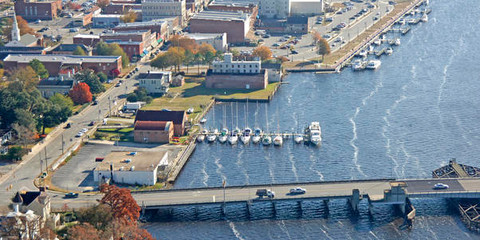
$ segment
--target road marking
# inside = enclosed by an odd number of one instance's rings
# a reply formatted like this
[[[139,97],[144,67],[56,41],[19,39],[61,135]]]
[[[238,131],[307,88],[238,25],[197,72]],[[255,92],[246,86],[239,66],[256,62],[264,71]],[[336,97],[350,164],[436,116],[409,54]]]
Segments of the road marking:
[[[214,204],[216,202],[215,197],[215,195],[213,195],[212,197]]]

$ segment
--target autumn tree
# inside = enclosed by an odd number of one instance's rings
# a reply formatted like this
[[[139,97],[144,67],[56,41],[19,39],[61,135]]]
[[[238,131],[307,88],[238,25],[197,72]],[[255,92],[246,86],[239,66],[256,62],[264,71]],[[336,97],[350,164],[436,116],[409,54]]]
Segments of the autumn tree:
[[[324,56],[330,54],[331,51],[329,43],[323,38],[322,38],[318,41],[317,46],[318,50],[318,54],[322,55],[322,63],[324,60]]]
[[[120,188],[116,186],[112,185],[107,185],[105,184],[101,186],[100,191],[105,194],[103,198],[99,202],[111,207],[114,218],[118,219],[119,221],[128,225],[136,225],[138,220],[140,216],[140,208],[135,200],[132,196],[130,190],[125,188]]]
[[[77,73],[74,77],[77,82],[83,82],[87,84],[90,88],[90,92],[94,94],[100,93],[106,90],[104,86],[100,81],[99,77],[95,74],[93,70],[89,69],[85,69]]]
[[[278,59],[277,60],[281,62],[282,63],[289,61],[290,60],[286,57],[284,56],[280,56],[276,58]]]
[[[103,231],[107,229],[112,221],[113,221],[113,215],[110,207],[104,204],[100,204],[89,208],[82,209],[77,213],[77,217],[78,221],[87,223],[99,230]]]
[[[92,95],[90,91],[90,87],[85,83],[82,82],[75,85],[69,93],[70,98],[72,99],[75,104],[82,104],[87,103],[92,101]]]
[[[101,8],[102,9],[103,9],[110,4],[110,0],[97,0],[97,6]]]
[[[65,6],[69,9],[72,10],[78,10],[82,8],[80,4],[72,2],[73,1],[68,1],[70,2],[67,2]]]
[[[151,61],[150,65],[153,67],[160,68],[163,70],[168,67],[172,65],[173,65],[171,59],[169,58],[167,53],[161,53],[163,54],[159,54],[153,61]]]
[[[41,62],[37,59],[33,59],[33,60],[29,62],[29,65],[36,73],[41,79],[44,79],[49,77],[49,73],[47,69],[45,67],[42,62]]]
[[[314,31],[312,34],[313,41],[315,45],[319,42],[322,38],[321,34],[317,31]]]
[[[198,45],[195,41],[195,40],[190,38],[186,36],[178,35],[180,34],[174,34],[176,35],[172,35],[169,40],[171,43],[173,47],[179,47],[183,48],[187,51],[189,51],[193,53],[196,53],[198,50]]]
[[[22,88],[23,88],[29,91],[35,89],[37,85],[39,80],[37,74],[34,69],[30,66],[26,66],[26,67],[16,69],[11,72],[9,78],[7,79],[11,82],[18,82],[22,84]]]
[[[137,13],[132,10],[131,10],[127,12],[122,16],[121,15],[120,20],[124,22],[125,23],[131,23],[136,21],[137,17]]]
[[[78,45],[74,51],[73,50],[73,55],[87,56],[85,55],[87,55],[85,51],[79,46]]]
[[[114,43],[108,44],[104,42],[99,42],[101,43],[98,43],[95,49],[95,51],[97,55],[108,56],[121,56],[122,58],[122,65],[124,68],[128,66],[130,62],[129,63],[129,58],[128,56],[120,46],[116,43]]]
[[[100,240],[102,239],[97,229],[91,225],[87,223],[81,223],[83,224],[79,224],[72,227],[68,230],[68,239],[77,240]]]
[[[179,71],[180,71],[180,67],[183,62],[185,58],[185,49],[184,49],[180,47],[170,47],[166,53],[167,56],[170,60],[173,65],[175,65],[176,70]]]
[[[27,21],[20,16],[16,16],[18,27],[20,31],[20,35],[29,34],[35,35],[35,30],[29,26]]]
[[[266,46],[262,46],[255,48],[253,51],[253,55],[259,57],[263,61],[271,58],[272,57],[272,53],[270,49]]]

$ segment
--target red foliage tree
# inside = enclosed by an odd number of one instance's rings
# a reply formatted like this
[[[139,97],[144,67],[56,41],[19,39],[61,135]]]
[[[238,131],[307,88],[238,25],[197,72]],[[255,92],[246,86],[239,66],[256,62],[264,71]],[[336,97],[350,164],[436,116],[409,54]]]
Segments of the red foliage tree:
[[[72,10],[78,10],[82,8],[80,4],[69,1],[66,5],[67,7],[68,8]]]
[[[77,240],[101,240],[101,238],[99,232],[91,225],[87,223],[84,223],[74,226],[68,230],[68,239]]]
[[[133,225],[127,224],[123,222],[113,221],[112,224],[112,230],[111,228],[113,239],[117,240],[124,239],[145,240],[152,240],[154,239],[148,231],[146,230]],[[109,236],[109,234],[105,234],[103,235]]]
[[[69,93],[70,98],[72,99],[75,104],[82,104],[87,103],[92,101],[92,95],[90,91],[90,87],[85,83],[82,82],[75,85]]]
[[[103,184],[100,189],[102,193],[105,193],[104,197],[99,202],[105,204],[112,208],[113,216],[121,222],[127,225],[132,225],[136,226],[138,220],[140,216],[140,208],[134,198],[133,198],[129,189],[119,188],[113,185],[109,185]]]

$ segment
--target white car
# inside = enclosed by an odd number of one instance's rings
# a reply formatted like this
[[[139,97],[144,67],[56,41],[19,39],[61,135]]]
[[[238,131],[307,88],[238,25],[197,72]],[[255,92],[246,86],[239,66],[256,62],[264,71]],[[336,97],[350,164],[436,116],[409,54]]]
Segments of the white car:
[[[446,184],[440,183],[436,183],[433,188],[436,189],[447,189],[450,187]]]
[[[80,137],[84,135],[84,133],[80,131],[81,132],[79,132],[74,136],[76,137]]]
[[[298,194],[304,194],[306,193],[306,189],[299,187],[297,187],[289,190],[291,191],[289,192],[291,195]]]
[[[83,128],[81,131],[81,132],[85,133],[89,130],[87,128]]]

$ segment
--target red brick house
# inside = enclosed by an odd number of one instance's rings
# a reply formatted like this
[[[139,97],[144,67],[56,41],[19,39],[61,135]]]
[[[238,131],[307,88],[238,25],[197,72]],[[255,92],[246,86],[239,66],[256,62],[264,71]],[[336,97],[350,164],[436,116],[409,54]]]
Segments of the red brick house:
[[[164,122],[169,121],[173,122],[174,128],[174,136],[183,136],[185,133],[185,123],[187,120],[187,115],[185,111],[171,111],[151,110],[138,110],[135,120],[136,125],[138,121],[159,122]]]
[[[136,121],[134,127],[134,141],[144,143],[169,143],[173,136],[174,132],[174,125],[172,121]]]
[[[52,20],[57,18],[57,14],[61,11],[62,7],[62,0],[43,1],[39,1],[31,0],[33,1],[20,0],[15,1],[15,11],[16,15],[21,17],[28,21],[39,20]]]

